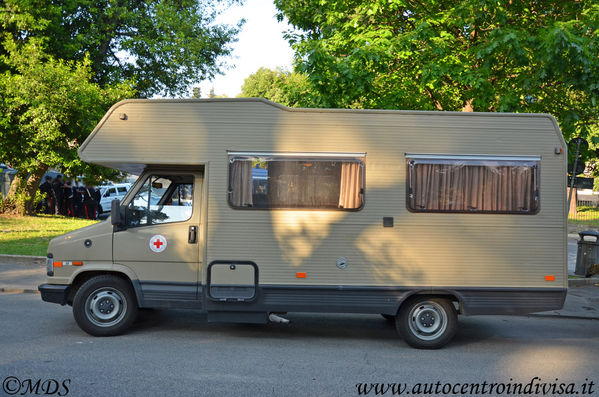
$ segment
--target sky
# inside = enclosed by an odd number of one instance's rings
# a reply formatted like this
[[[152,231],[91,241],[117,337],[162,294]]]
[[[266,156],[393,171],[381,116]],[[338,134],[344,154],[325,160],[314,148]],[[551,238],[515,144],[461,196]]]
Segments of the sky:
[[[216,23],[225,23],[235,25],[242,17],[246,20],[238,37],[238,41],[232,45],[233,50],[232,56],[226,59],[230,69],[224,71],[224,75],[218,75],[211,81],[204,81],[199,84],[202,97],[207,97],[212,87],[217,95],[225,94],[229,97],[234,97],[241,92],[241,87],[245,79],[261,67],[273,69],[280,67],[292,70],[293,51],[283,36],[284,32],[291,28],[286,22],[279,23],[275,16],[277,11],[272,0],[245,0],[241,6],[231,6],[217,18]]]

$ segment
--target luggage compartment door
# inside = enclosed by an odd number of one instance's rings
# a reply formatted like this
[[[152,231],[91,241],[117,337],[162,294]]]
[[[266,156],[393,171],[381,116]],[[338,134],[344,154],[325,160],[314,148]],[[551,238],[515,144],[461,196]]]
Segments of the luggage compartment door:
[[[256,293],[258,280],[258,268],[255,263],[247,261],[214,261],[208,267],[207,281],[208,287],[208,298],[217,301],[232,301],[237,302],[252,301],[256,297]]]

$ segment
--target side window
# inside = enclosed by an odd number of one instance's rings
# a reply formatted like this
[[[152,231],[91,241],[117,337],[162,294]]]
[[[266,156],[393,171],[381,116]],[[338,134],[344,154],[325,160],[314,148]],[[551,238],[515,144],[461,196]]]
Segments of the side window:
[[[126,187],[118,187],[117,190],[119,194],[119,195],[123,195],[126,194],[127,190]]]
[[[147,177],[143,184],[132,199],[128,206],[128,215],[127,224],[132,227],[185,221],[191,218],[193,207],[193,176],[176,176],[152,175]]]
[[[362,158],[284,157],[275,155],[261,156],[231,156],[229,163],[229,203],[233,208],[246,209],[321,209],[358,210],[363,206],[364,183],[364,164]]]
[[[108,197],[115,196],[116,192],[116,189],[114,188],[109,188],[108,190],[107,188],[106,194],[103,196]]]
[[[471,156],[443,156],[407,155],[408,165],[407,208],[414,212],[455,212],[478,213],[536,214],[539,209],[539,158],[500,157],[496,158],[478,158]]]

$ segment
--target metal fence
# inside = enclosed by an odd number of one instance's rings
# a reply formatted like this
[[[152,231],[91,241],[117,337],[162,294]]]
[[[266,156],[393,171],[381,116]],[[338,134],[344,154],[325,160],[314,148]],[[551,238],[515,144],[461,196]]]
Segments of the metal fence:
[[[586,224],[593,225],[599,225],[599,202],[593,201],[577,200],[577,204],[576,213],[573,211],[570,212],[568,218],[570,222]]]

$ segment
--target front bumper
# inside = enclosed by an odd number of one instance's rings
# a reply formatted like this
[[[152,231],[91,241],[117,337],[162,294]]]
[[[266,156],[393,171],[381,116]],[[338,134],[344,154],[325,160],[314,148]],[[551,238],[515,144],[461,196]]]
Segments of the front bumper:
[[[38,290],[40,291],[42,300],[47,302],[56,303],[63,305],[67,304],[67,301],[69,293],[69,286],[67,285],[46,284],[38,285]]]

